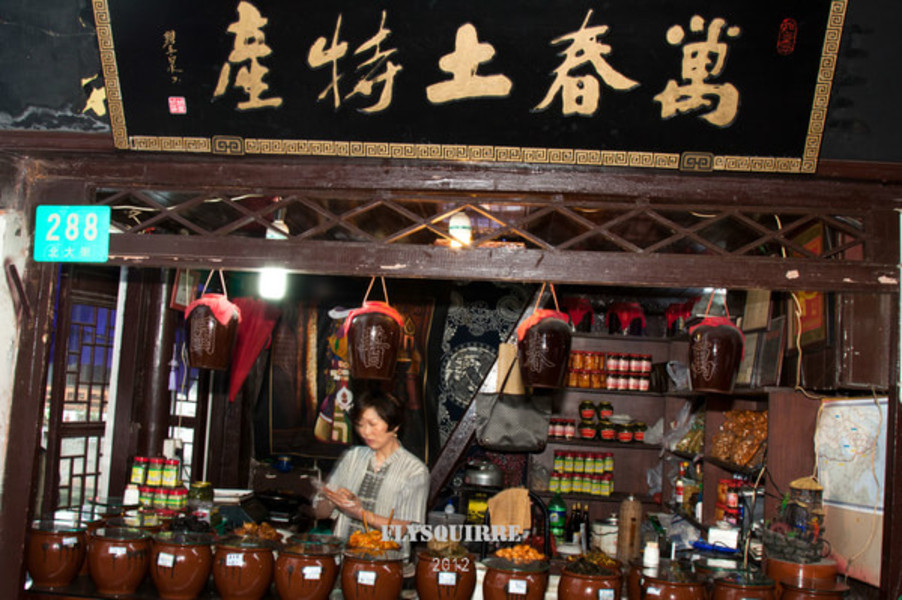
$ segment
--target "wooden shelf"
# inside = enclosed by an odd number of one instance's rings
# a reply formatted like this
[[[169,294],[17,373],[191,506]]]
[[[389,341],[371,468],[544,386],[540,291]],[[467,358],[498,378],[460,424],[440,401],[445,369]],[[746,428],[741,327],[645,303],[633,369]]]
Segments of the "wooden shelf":
[[[631,450],[659,450],[663,447],[659,444],[646,444],[642,442],[612,442],[601,440],[590,440],[575,438],[570,440],[566,439],[558,439],[548,438],[547,445],[574,446],[587,446],[605,448]]]
[[[673,503],[666,503],[666,507],[672,512],[685,520],[703,532],[707,532],[708,526],[703,523],[693,516],[687,513],[683,510]]]
[[[639,499],[641,503],[650,505],[661,506],[650,497],[637,494],[631,494],[624,492],[614,492],[608,496],[604,496],[580,493],[560,493],[562,499],[583,502],[599,502],[620,503],[631,495]],[[535,495],[543,499],[552,498],[556,492],[544,491],[539,491],[531,490]]]
[[[674,456],[693,462],[697,460],[703,460],[705,459],[704,455],[698,454],[694,454],[689,452],[685,452],[676,450],[667,450],[667,452]]]
[[[661,337],[639,336],[581,332],[574,332],[571,338],[577,338],[593,340],[613,341],[617,342],[634,343],[650,342],[655,343],[688,342],[688,335],[675,337]]]
[[[751,477],[756,477],[764,467],[764,464],[753,467],[739,465],[710,456],[703,456],[706,463],[716,466],[731,472],[740,474]]]
[[[563,390],[569,393],[585,393],[597,395],[626,396],[633,396],[662,397],[668,394],[654,391],[644,391],[616,390],[587,387],[564,387]]]

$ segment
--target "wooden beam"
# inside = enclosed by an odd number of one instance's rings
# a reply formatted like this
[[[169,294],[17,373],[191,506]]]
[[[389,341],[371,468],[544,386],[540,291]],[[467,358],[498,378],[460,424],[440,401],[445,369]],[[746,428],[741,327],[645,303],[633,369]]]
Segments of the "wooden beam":
[[[19,324],[19,345],[9,420],[9,427],[2,494],[0,518],[0,598],[17,598],[24,585],[24,563],[27,524],[31,522],[37,488],[43,403],[53,319],[57,265],[45,264],[30,264],[23,282],[34,313],[33,319]]]
[[[439,493],[448,483],[461,461],[475,434],[476,426],[476,402],[471,400],[469,406],[449,436],[430,472],[430,488],[427,506],[432,507],[437,502]]]
[[[898,271],[894,265],[797,259],[622,253],[569,251],[561,252],[508,248],[454,250],[436,247],[335,242],[301,242],[242,238],[240,244],[229,238],[205,238],[196,236],[112,235],[110,241],[110,263],[129,266],[209,269],[211,265],[228,270],[256,270],[266,266],[284,268],[296,273],[365,277],[380,276],[394,278],[536,282],[550,281],[563,284],[624,286],[757,288],[763,285],[773,290],[803,290],[892,292],[898,290]]]

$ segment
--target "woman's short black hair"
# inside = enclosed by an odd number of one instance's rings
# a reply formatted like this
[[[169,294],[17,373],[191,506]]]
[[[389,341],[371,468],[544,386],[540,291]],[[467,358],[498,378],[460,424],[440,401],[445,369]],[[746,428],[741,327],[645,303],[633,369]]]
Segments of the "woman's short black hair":
[[[404,421],[404,410],[400,401],[391,394],[379,389],[368,389],[355,398],[350,411],[351,422],[356,426],[366,408],[373,408],[380,418],[387,423],[389,431],[402,428]]]

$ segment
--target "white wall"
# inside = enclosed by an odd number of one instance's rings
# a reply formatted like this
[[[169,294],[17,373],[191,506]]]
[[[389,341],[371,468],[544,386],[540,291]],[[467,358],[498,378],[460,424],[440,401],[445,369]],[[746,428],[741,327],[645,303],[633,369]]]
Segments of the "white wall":
[[[16,266],[20,277],[23,273],[28,250],[28,237],[23,213],[0,209],[0,252],[3,262],[3,268],[0,286],[0,496],[2,491],[8,441],[8,431],[14,380],[14,371],[17,355],[19,326],[11,293],[5,273],[5,265],[7,260]]]

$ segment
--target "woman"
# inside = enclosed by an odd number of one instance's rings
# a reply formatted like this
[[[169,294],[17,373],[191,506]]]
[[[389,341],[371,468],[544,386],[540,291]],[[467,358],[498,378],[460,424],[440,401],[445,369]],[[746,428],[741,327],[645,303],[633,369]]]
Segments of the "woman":
[[[350,416],[358,435],[366,445],[353,447],[342,455],[322,491],[323,498],[316,504],[317,518],[336,517],[333,534],[345,540],[356,530],[363,530],[364,518],[368,527],[380,528],[389,524],[402,527],[403,532],[410,523],[424,523],[429,485],[429,472],[422,461],[402,447],[398,437],[398,432],[403,423],[404,412],[401,403],[391,395],[379,390],[368,390],[356,399],[350,411]]]

